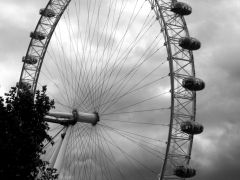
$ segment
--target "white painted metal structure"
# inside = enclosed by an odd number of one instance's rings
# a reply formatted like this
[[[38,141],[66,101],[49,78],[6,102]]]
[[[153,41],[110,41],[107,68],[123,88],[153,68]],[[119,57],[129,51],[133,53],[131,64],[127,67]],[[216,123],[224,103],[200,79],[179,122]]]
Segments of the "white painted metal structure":
[[[50,112],[46,120],[53,123],[59,123],[67,128],[57,131],[56,135],[65,134],[57,140],[58,148],[54,149],[51,158],[51,165],[59,170],[61,179],[135,179],[158,179],[162,180],[173,179],[182,179],[190,177],[188,173],[180,172],[179,167],[188,167],[190,162],[193,139],[193,134],[184,133],[181,129],[181,124],[185,122],[195,122],[196,110],[196,92],[182,87],[182,81],[187,78],[195,78],[194,60],[192,50],[183,48],[179,46],[180,39],[190,37],[183,15],[172,11],[177,1],[173,0],[134,0],[129,2],[122,0],[99,1],[69,0],[50,0],[45,8],[40,11],[41,17],[34,31],[31,35],[31,41],[25,57],[19,84],[20,88],[24,86],[29,88],[35,93],[37,86],[42,85],[39,79],[40,74],[44,74],[42,68],[49,50],[60,44],[57,53],[48,53],[57,61],[51,66],[46,65],[46,72],[54,71],[53,65],[61,72],[59,77],[65,86],[62,94],[56,94],[62,98],[57,103],[64,107],[69,108],[68,112]],[[161,80],[170,77],[170,90],[153,96],[147,94],[153,88],[157,88]],[[104,124],[104,120],[138,125],[157,125],[151,130],[119,125],[114,127],[110,124]],[[151,154],[155,154],[155,162],[150,163],[137,153],[132,152],[135,145],[145,152],[144,156],[151,158]],[[170,107],[159,107],[158,98],[170,94]],[[155,73],[165,62],[169,62],[169,68],[166,74],[157,78]],[[166,56],[156,63],[153,56],[166,46]],[[163,110],[170,110],[170,121],[162,122],[165,117],[159,113]],[[75,18],[76,24],[70,24],[71,11],[75,9],[78,14]],[[61,36],[55,36],[56,43],[52,47],[48,47],[54,36],[60,30],[64,31]],[[49,76],[50,82],[55,85],[57,89],[61,89],[54,76]],[[145,102],[152,103],[138,109],[130,109]],[[69,50],[65,42],[64,36],[68,36],[70,41]],[[67,27],[62,29],[60,18],[64,20]],[[65,100],[74,103],[71,107],[61,101]],[[147,7],[152,12],[148,14],[141,9]],[[133,145],[128,142],[123,146],[122,138],[129,140]],[[157,137],[162,133],[169,134],[161,139]],[[121,27],[126,20],[126,31],[121,29]],[[135,63],[134,55],[139,56],[140,60]],[[118,102],[124,97],[125,106]],[[130,29],[133,24],[139,24],[136,28]],[[120,115],[134,113],[133,116],[122,116]],[[136,121],[127,121],[134,116]],[[57,65],[58,61],[63,61],[63,65]],[[146,15],[146,19],[142,18],[141,13]],[[122,50],[125,46],[129,46],[127,50]],[[145,69],[141,67],[149,62]],[[86,13],[82,20],[81,13]],[[168,129],[160,130],[160,126]],[[162,33],[163,40],[158,36]],[[152,36],[152,42],[147,42]],[[167,147],[162,148],[165,142]],[[86,23],[86,28],[81,24]],[[158,29],[153,25],[158,24]],[[119,35],[118,29],[123,35]],[[125,41],[131,43],[125,45]],[[70,69],[64,69],[69,65]],[[148,89],[140,93],[144,88]],[[75,33],[76,37],[70,35]],[[59,29],[56,29],[59,22]],[[86,9],[81,9],[82,5]],[[135,20],[139,16],[139,21]],[[102,21],[105,17],[107,21]],[[116,58],[116,62],[111,60]],[[142,116],[137,115],[142,112]],[[116,134],[120,136],[116,139]],[[154,83],[158,84],[152,87]],[[140,43],[143,38],[144,42]]]

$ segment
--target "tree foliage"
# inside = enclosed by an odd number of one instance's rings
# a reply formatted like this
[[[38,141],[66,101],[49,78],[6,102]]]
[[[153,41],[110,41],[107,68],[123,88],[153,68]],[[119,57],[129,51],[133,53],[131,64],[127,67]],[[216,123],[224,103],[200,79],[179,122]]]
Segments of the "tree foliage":
[[[56,170],[47,168],[48,163],[41,160],[40,156],[45,153],[43,149],[43,141],[46,139],[50,140],[51,138],[46,132],[49,128],[47,123],[44,121],[44,117],[52,107],[54,109],[54,101],[49,99],[49,98],[46,94],[46,87],[44,86],[41,91],[37,91],[34,99],[34,96],[27,88],[18,90],[18,87],[12,87],[9,93],[5,94],[6,98],[4,99],[0,96],[0,153],[2,157],[0,163],[0,179],[22,179],[26,180],[41,179],[57,179]],[[40,170],[42,175],[40,177],[39,175]]]

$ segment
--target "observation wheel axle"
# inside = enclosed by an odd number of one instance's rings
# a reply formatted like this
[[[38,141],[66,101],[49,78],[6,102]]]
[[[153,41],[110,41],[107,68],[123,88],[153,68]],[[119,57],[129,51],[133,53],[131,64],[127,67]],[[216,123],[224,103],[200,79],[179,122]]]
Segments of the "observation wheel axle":
[[[97,124],[100,120],[99,115],[97,112],[89,113],[80,112],[75,109],[71,112],[73,113],[61,112],[50,112],[44,117],[45,121],[49,122],[54,123],[60,124],[65,126],[74,125],[79,122],[80,123],[88,123],[94,125],[92,126],[96,126]]]

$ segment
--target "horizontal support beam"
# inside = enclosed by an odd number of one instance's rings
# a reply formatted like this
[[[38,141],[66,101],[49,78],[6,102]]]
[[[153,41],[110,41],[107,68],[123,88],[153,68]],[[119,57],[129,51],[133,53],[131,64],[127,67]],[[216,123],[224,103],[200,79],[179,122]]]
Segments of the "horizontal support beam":
[[[56,119],[51,118],[53,117],[45,116],[44,119],[46,122],[54,123],[64,125],[62,126],[74,125],[76,122],[77,121],[73,119],[69,120],[62,120],[55,118]]]

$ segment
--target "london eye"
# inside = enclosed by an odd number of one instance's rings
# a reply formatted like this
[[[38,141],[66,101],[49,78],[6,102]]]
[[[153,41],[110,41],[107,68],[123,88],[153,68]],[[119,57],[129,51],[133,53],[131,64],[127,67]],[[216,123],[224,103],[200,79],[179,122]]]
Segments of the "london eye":
[[[190,164],[193,141],[193,136],[203,132],[203,126],[196,121],[196,92],[204,89],[205,85],[204,81],[196,77],[193,52],[201,48],[200,40],[190,36],[184,17],[190,15],[192,11],[191,5],[173,0],[49,0],[48,4],[39,10],[40,18],[35,28],[30,34],[30,42],[26,54],[22,59],[23,65],[18,88],[28,88],[34,93],[40,86],[47,85],[49,96],[54,99],[56,108],[50,112],[45,118],[50,128],[49,133],[52,137],[52,142],[45,142],[46,154],[42,158],[50,162],[50,166],[56,168],[59,174],[59,179],[108,180],[128,180],[133,179],[154,180],[181,179],[190,178],[196,175],[196,171]]]

